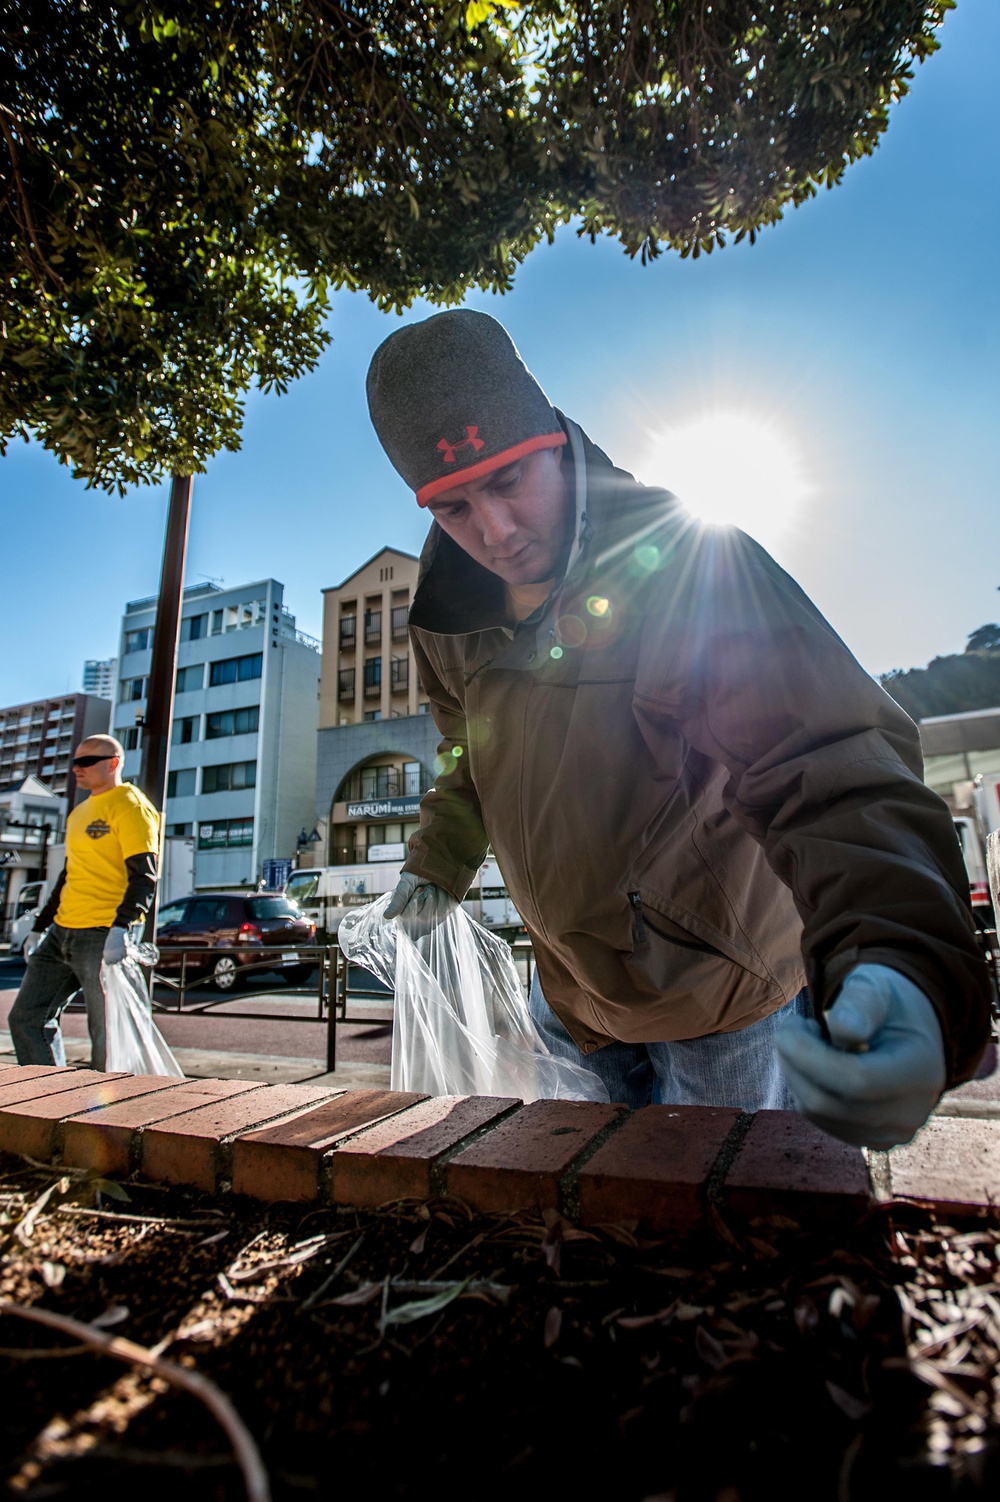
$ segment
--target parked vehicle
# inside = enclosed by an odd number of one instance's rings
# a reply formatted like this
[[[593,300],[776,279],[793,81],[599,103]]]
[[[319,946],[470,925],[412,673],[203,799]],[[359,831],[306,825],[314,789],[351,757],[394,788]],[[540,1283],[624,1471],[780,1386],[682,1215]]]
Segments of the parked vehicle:
[[[275,969],[290,984],[302,984],[314,968],[312,962],[304,961],[296,951],[315,942],[315,925],[289,897],[274,893],[201,893],[168,903],[159,910],[156,942],[161,954],[157,972],[168,976],[181,971],[181,950],[195,950],[184,958],[185,976],[194,979],[209,976],[215,989],[224,992],[234,990],[251,966],[256,974]],[[270,955],[260,953],[265,946],[281,946],[281,952]]]
[[[11,921],[10,942],[10,955],[19,955],[22,951],[24,941],[32,930],[37,913],[44,900],[44,895],[47,884],[42,880],[24,884],[18,892]]]
[[[340,923],[347,912],[393,890],[399,878],[402,862],[371,862],[363,864],[309,868],[292,873],[285,887],[285,895],[295,901],[315,923],[318,943],[334,943]],[[463,905],[478,922],[509,939],[524,932],[519,915],[509,897],[496,861],[490,857],[480,870],[478,883],[469,891]]]

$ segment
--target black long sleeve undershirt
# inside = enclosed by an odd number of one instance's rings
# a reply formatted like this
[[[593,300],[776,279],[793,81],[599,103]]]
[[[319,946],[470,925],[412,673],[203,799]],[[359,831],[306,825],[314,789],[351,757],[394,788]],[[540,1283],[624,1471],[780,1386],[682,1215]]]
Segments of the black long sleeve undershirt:
[[[153,852],[145,852],[127,858],[125,864],[128,875],[126,890],[111,926],[127,927],[148,912],[154,894],[157,877],[157,855]],[[65,866],[59,876],[51,894],[35,920],[33,927],[33,932],[42,932],[54,921],[66,879]]]

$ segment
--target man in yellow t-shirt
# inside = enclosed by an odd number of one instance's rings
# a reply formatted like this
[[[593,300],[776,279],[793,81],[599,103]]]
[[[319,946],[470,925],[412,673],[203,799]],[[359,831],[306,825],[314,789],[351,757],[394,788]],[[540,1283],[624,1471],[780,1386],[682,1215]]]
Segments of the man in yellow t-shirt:
[[[115,738],[98,734],[79,744],[73,762],[77,785],[89,793],[88,799],[73,809],[66,823],[66,863],[23,948],[29,956],[27,970],[8,1020],[19,1064],[66,1064],[59,1020],[64,1005],[79,988],[84,992],[92,1049],[92,1067],[105,1068],[105,1001],[100,979],[101,965],[121,963],[125,956],[125,936],[129,925],[147,913],[156,887],[160,816],[139,789],[122,781],[123,747]]]

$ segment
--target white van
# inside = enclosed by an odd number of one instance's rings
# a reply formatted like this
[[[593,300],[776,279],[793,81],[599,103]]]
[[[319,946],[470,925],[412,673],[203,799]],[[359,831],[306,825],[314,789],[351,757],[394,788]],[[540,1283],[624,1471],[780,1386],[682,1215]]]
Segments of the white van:
[[[24,883],[19,892],[15,904],[11,922],[10,939],[10,955],[21,954],[25,938],[32,930],[37,913],[47,894],[48,883],[41,881]]]
[[[319,867],[293,872],[285,887],[285,895],[296,903],[317,924],[316,943],[329,943],[334,940],[344,915],[354,907],[366,904],[395,888],[403,863],[385,861],[353,865]],[[469,891],[463,905],[478,922],[509,939],[524,931],[521,919],[509,897],[496,861],[489,857],[480,870],[479,883]]]

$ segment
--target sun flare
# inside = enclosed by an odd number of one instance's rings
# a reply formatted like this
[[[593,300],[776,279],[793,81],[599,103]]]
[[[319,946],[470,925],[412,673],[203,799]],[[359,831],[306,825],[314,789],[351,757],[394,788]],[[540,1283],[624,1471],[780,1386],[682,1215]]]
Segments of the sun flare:
[[[665,428],[653,435],[640,478],[673,491],[692,515],[706,524],[737,525],[767,547],[778,545],[797,516],[810,488],[794,445],[775,423],[746,412],[710,412]]]

